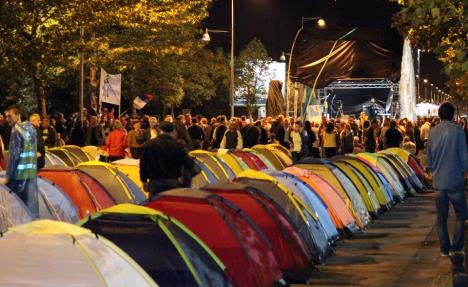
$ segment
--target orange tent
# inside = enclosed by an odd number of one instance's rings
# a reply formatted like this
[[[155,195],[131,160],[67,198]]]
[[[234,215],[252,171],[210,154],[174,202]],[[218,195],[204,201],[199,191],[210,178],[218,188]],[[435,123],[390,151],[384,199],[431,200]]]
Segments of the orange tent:
[[[296,167],[290,167],[283,170],[283,171],[299,177],[314,190],[318,194],[328,207],[329,212],[332,219],[337,228],[342,229],[348,228],[349,229],[357,229],[356,222],[352,213],[344,201],[334,188],[326,181],[318,175]]]
[[[39,176],[43,177],[48,179],[65,191],[79,209],[80,218],[83,218],[92,214],[98,211],[115,205],[115,201],[110,196],[102,185],[91,177],[78,169],[66,167],[55,167],[53,168],[44,168],[39,172]]]

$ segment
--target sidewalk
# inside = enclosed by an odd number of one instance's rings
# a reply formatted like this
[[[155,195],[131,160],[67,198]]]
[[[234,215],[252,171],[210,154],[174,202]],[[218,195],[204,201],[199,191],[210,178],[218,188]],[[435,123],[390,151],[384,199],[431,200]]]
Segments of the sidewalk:
[[[412,286],[445,287],[452,286],[451,275],[451,263],[449,258],[440,256],[437,232],[435,204],[435,193],[426,193],[408,199],[403,203],[399,204],[371,224],[364,233],[344,242],[340,242],[336,248],[336,255],[329,258],[324,265],[318,267],[319,271],[309,280],[308,284],[314,286],[364,286],[393,287]],[[452,226],[455,215],[451,214],[450,221]],[[306,285],[292,285],[297,287]]]

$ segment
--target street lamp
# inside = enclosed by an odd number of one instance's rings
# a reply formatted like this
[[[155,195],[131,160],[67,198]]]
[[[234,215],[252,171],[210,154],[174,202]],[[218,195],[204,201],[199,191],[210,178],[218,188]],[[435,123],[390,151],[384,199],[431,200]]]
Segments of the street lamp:
[[[235,93],[234,80],[234,39],[233,35],[234,31],[232,25],[231,30],[231,47],[230,68],[230,98],[229,100],[231,112],[231,118],[235,117],[234,116],[234,97]],[[201,41],[207,43],[211,41],[211,37],[209,33],[229,33],[229,31],[223,30],[214,30],[205,28],[205,31],[202,36]]]
[[[326,24],[325,20],[321,17],[302,17],[301,22],[301,26],[298,30],[293,41],[290,53],[290,57],[289,59],[287,76],[286,81],[286,114],[287,118],[289,116],[290,100],[290,84],[291,80],[290,75],[291,64],[293,59],[293,54],[296,42],[298,38],[298,37],[303,30],[304,28],[304,22],[307,21],[312,21],[317,20],[317,25],[321,28],[325,28]],[[298,116],[297,115],[297,105],[295,105],[294,110],[294,117]],[[297,97],[297,94],[294,95]],[[295,102],[297,102],[296,99]]]
[[[427,101],[427,85],[428,81],[429,80],[425,79],[423,81],[425,85],[424,84],[425,87],[424,100]]]

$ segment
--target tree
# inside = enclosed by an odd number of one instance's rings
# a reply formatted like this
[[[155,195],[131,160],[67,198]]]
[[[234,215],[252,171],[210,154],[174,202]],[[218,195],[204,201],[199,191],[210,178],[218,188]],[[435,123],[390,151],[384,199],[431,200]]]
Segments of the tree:
[[[394,17],[394,26],[396,26],[404,37],[409,37],[412,43],[416,45],[425,51],[434,53],[443,64],[444,66],[443,72],[449,77],[449,87],[453,95],[465,100],[468,100],[468,57],[467,53],[468,49],[467,45],[468,35],[468,15],[464,9],[465,0],[454,0],[450,1],[442,0],[389,0],[394,2],[398,1],[403,7]]]
[[[265,88],[271,77],[269,69],[272,60],[262,43],[258,39],[254,38],[240,54],[236,61],[237,67],[237,73],[236,84],[241,98],[245,103],[248,115],[251,116],[252,114],[259,95],[265,95],[267,92]]]

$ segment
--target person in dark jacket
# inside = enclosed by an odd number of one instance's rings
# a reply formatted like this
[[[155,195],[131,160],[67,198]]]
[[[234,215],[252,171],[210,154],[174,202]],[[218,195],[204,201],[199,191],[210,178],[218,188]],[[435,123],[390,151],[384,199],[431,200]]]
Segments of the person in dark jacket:
[[[231,121],[229,125],[229,127],[223,136],[223,138],[220,144],[220,148],[223,149],[234,149],[239,150],[243,148],[243,140],[242,135],[239,130],[239,124],[235,121]]]
[[[184,186],[180,179],[184,172],[192,177],[198,173],[195,163],[189,156],[183,144],[176,142],[177,134],[173,124],[169,122],[162,122],[160,125],[161,134],[156,138],[144,144],[140,160],[140,180],[143,182],[145,190],[149,192],[150,198],[163,191],[179,187]],[[190,182],[185,182],[185,186],[189,186]]]
[[[400,131],[396,128],[397,124],[395,120],[390,121],[390,128],[385,132],[384,139],[384,147],[385,149],[395,147],[401,147],[401,144],[403,140],[403,137]]]
[[[224,135],[227,129],[226,123],[227,121],[225,116],[219,116],[217,119],[217,126],[214,128],[213,133],[212,149],[217,149],[219,148]]]
[[[74,145],[81,147],[85,146],[86,142],[85,141],[85,132],[82,126],[82,124],[80,120],[76,121],[74,126],[72,130],[71,129],[71,134],[70,141],[71,139],[71,144]]]
[[[312,130],[312,126],[310,122],[311,121],[305,121],[304,126],[304,130],[307,134],[307,143],[308,153],[303,156],[310,157],[316,156],[314,155],[319,152],[315,150],[318,149],[314,147],[314,144],[317,139],[315,132]]]
[[[375,119],[373,119],[370,124],[370,127],[366,130],[364,134],[364,138],[363,142],[365,147],[365,151],[370,153],[374,153],[376,151],[377,145],[376,129],[378,128],[378,121]]]
[[[262,126],[262,122],[261,121],[257,121],[255,124],[256,127],[260,129],[260,137],[259,144],[265,145],[268,144],[269,137],[268,136],[268,131]]]
[[[37,170],[42,169],[45,165],[45,147],[40,127],[41,119],[39,114],[35,113],[31,114],[29,118],[29,122],[35,127],[37,134]]]
[[[290,148],[290,134],[291,130],[290,126],[289,121],[288,119],[284,119],[282,124],[278,129],[276,135],[276,139],[278,140],[280,144],[288,149]]]
[[[42,121],[41,126],[41,131],[43,139],[44,145],[48,148],[52,148],[56,146],[56,132],[54,127],[50,125],[50,122],[48,118],[44,118]]]
[[[246,148],[250,148],[258,144],[259,144],[261,132],[259,128],[256,126],[252,124],[245,124],[245,126],[241,129],[241,133],[243,138],[243,147]]]
[[[195,117],[191,119],[192,123],[192,124],[187,130],[192,142],[191,147],[194,150],[201,149],[201,145],[205,137],[205,134],[203,129],[199,124],[198,119]]]

